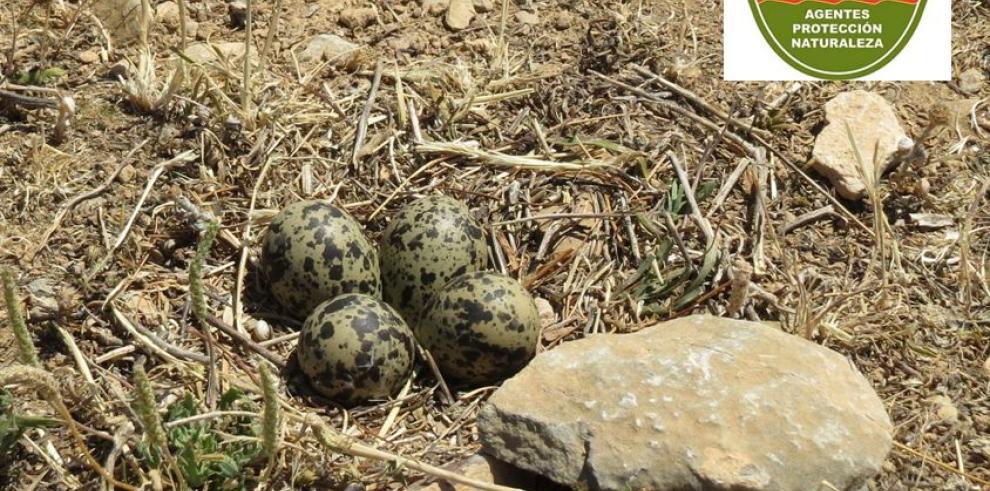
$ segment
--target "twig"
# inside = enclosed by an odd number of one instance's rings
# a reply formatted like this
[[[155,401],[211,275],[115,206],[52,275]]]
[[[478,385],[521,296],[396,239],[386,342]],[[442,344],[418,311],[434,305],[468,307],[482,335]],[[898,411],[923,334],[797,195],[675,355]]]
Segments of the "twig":
[[[250,253],[249,246],[251,242],[251,227],[252,221],[249,219],[245,221],[244,229],[240,243],[240,254],[232,301],[234,328],[241,333],[246,333],[242,324],[243,308],[240,302],[246,276],[246,264]],[[258,193],[264,181],[271,163],[270,153],[283,140],[279,138],[265,154],[264,162],[255,182],[250,199],[247,216],[251,217],[256,207]]]
[[[252,0],[246,0],[246,29],[244,45],[245,46],[243,72],[243,80],[241,105],[244,121],[253,122],[253,118],[250,117],[251,101],[251,66],[250,47],[252,43],[253,19],[253,9]]]
[[[417,345],[420,354],[427,363],[432,373],[440,385],[441,391],[444,396],[447,403],[452,405],[455,401],[455,400],[448,386],[445,381],[443,376],[431,353],[417,343]]]
[[[756,177],[753,182],[754,187],[751,191],[752,197],[751,213],[752,235],[751,239],[752,243],[751,248],[754,274],[761,277],[765,271],[766,263],[764,252],[764,242],[766,227],[766,195],[764,187],[770,177],[766,162],[764,149],[758,149],[756,161],[750,169]]]
[[[111,248],[107,251],[106,255],[93,269],[87,276],[88,280],[97,274],[112,260],[113,254],[123,243],[126,239],[145,201],[148,197],[158,178],[167,170],[173,167],[193,161],[198,157],[193,151],[189,150],[181,153],[175,157],[169,160],[156,165],[149,177],[145,187],[139,199],[126,223]]]
[[[259,55],[259,71],[264,71],[267,55],[272,46],[280,18],[281,12],[282,0],[275,0],[272,10],[271,18],[266,35],[265,43]]]
[[[743,157],[723,183],[719,190],[711,201],[711,205],[708,212],[706,213],[706,217],[711,217],[721,206],[742,174],[749,166],[752,161],[747,157]]]
[[[134,431],[134,425],[130,421],[126,421],[115,430],[113,437],[113,446],[106,459],[105,463],[105,467],[109,475],[114,475],[116,460],[125,447],[127,442],[130,438]],[[104,488],[107,491],[114,491],[113,483],[106,482]]]
[[[503,226],[531,221],[552,220],[583,219],[616,219],[632,217],[644,212],[645,211],[619,211],[621,212],[603,213],[553,213],[523,217],[507,220],[492,222],[492,226]]]
[[[693,192],[691,191],[690,182],[686,172],[673,152],[668,151],[666,155],[674,168],[681,185],[685,192],[685,196],[690,206],[693,217],[705,236],[706,242],[710,244],[714,239],[714,232],[709,221],[704,216],[701,212]]]
[[[659,83],[668,89],[681,96],[687,99],[708,112],[727,122],[732,126],[747,133],[754,133],[764,137],[770,137],[769,132],[758,128],[754,128],[751,123],[747,123],[733,118],[727,113],[711,104],[693,92],[667,79],[640,66],[634,64],[630,67],[637,73]]]
[[[779,235],[785,235],[796,229],[804,226],[826,217],[831,216],[836,216],[835,210],[832,205],[828,205],[806,213],[783,225],[779,231]]]
[[[946,471],[964,478],[980,485],[990,487],[990,481],[985,480],[961,471],[955,467],[940,461],[930,456],[909,447],[899,442],[895,441],[893,443],[895,448],[914,457],[922,459],[922,461],[930,463]]]
[[[360,150],[363,146],[366,137],[370,114],[373,108],[382,77],[383,64],[380,59],[376,65],[371,87],[360,118],[358,122],[352,156],[352,164],[357,164]]]
[[[378,432],[378,437],[383,439],[387,436],[389,431],[397,418],[402,408],[402,402],[407,396],[412,385],[413,377],[409,377],[398,394],[395,399],[397,402],[389,411],[381,427]]]
[[[199,363],[207,363],[209,358],[201,354],[188,351],[170,344],[158,337],[150,331],[132,321],[122,312],[117,307],[113,306],[111,311],[118,323],[126,329],[131,335],[137,341],[148,348],[152,353],[157,355],[167,361],[181,363],[181,359],[188,360]]]
[[[610,168],[609,164],[598,161],[583,163],[574,163],[550,161],[530,157],[509,155],[494,151],[484,150],[465,143],[451,142],[443,143],[438,142],[434,143],[423,143],[415,147],[416,153],[440,153],[464,156],[490,165],[537,170],[562,171],[581,171],[599,168]]]
[[[260,362],[259,367],[263,397],[262,430],[262,445],[268,460],[267,465],[264,471],[265,481],[275,468],[276,457],[281,440],[281,414],[278,396],[278,379],[264,362]]]
[[[67,330],[60,326],[56,325],[56,329],[70,351],[77,366],[84,379],[91,384],[95,384],[95,380],[90,370],[86,359],[81,352],[72,335]]]
[[[183,418],[173,420],[163,423],[163,427],[166,429],[170,429],[187,424],[226,416],[245,417],[256,419],[260,417],[259,413],[246,411],[210,411]]]
[[[219,329],[236,341],[244,347],[260,355],[275,365],[281,370],[285,370],[286,364],[282,358],[256,343],[252,340],[212,314],[207,314],[206,319],[209,324]]]
[[[674,238],[675,243],[683,256],[686,263],[691,269],[692,271],[696,271],[698,269],[692,260],[685,243],[679,233],[676,225],[672,217],[668,212],[664,211],[663,215],[665,220],[665,224],[668,231],[668,234]],[[645,219],[645,216],[641,218]]]

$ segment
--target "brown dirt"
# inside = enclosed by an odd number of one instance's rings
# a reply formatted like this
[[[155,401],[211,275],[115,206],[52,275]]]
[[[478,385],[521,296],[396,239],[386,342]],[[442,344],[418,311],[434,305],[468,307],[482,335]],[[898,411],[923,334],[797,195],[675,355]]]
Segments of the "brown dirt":
[[[537,12],[540,25],[522,24],[512,3],[500,37],[500,1],[463,31],[451,32],[416,1],[283,1],[277,37],[264,67],[253,67],[251,117],[236,108],[243,89],[240,64],[206,70],[189,67],[187,82],[161,113],[136,109],[107,71],[114,60],[138,57],[138,47],[114,41],[107,62],[81,63],[80,53],[107,48],[99,27],[78,3],[11,1],[0,3],[0,57],[8,74],[57,67],[66,73],[50,84],[74,97],[78,113],[63,143],[52,141],[55,111],[0,111],[0,262],[15,270],[22,293],[38,277],[53,280],[62,310],[53,314],[35,309],[32,325],[46,369],[76,374],[73,356],[51,328],[53,319],[72,334],[98,382],[88,393],[66,391],[75,418],[90,428],[90,449],[102,462],[113,445],[101,439],[131,419],[132,366],[143,353],[161,406],[187,390],[205,399],[200,365],[168,359],[147,350],[113,317],[113,306],[172,345],[202,353],[201,327],[187,315],[187,272],[199,233],[182,200],[217,217],[225,230],[209,255],[206,279],[210,310],[229,321],[242,240],[249,225],[252,256],[264,225],[278,208],[299,198],[332,198],[358,218],[376,240],[391,212],[424,193],[440,191],[465,200],[489,228],[495,266],[522,281],[554,310],[542,343],[546,349],[589,332],[635,330],[672,316],[698,312],[726,315],[739,263],[766,263],[751,280],[763,293],[751,294],[742,316],[771,322],[843,353],[870,379],[895,422],[897,444],[873,485],[875,489],[978,489],[990,479],[990,375],[984,365],[990,353],[990,292],[987,285],[990,209],[978,194],[990,163],[986,140],[974,136],[963,146],[955,130],[940,129],[924,144],[929,156],[890,173],[878,190],[891,231],[882,242],[874,239],[875,208],[866,203],[840,202],[865,228],[837,215],[782,235],[780,227],[831,202],[795,170],[806,166],[826,101],[839,92],[859,87],[879,92],[894,104],[911,135],[919,136],[940,104],[967,99],[952,83],[806,83],[775,111],[766,108],[789,84],[728,83],[721,80],[721,2],[658,0],[606,3],[581,0],[535,0],[518,3]],[[686,285],[675,285],[672,295],[653,294],[637,306],[634,272],[670,232],[658,212],[677,177],[666,154],[673,152],[691,176],[717,190],[743,156],[726,138],[592,73],[657,94],[664,88],[634,72],[633,64],[657,72],[771,134],[769,162],[762,236],[751,211],[756,171],[748,172],[709,221],[719,236],[718,258],[698,295],[681,307],[671,305]],[[383,449],[445,465],[477,449],[473,416],[490,390],[462,393],[454,404],[446,404],[425,370],[402,402],[347,411],[316,398],[289,372],[283,397],[292,410],[321,415],[331,426]],[[419,475],[376,462],[328,452],[298,423],[288,422],[276,485],[330,488],[358,480],[372,489],[398,489]],[[85,468],[63,430],[51,430],[65,463],[60,469],[26,448],[4,483],[12,487],[72,488],[66,472],[93,488],[100,478]],[[481,149],[557,162],[609,162],[612,167],[577,171],[496,166],[455,155],[418,151],[410,118],[404,101],[413,101],[424,140],[435,142],[476,141]],[[954,70],[990,69],[990,7],[986,2],[954,2]],[[368,48],[365,63],[341,69],[295,62],[291,54],[313,34],[336,33]],[[221,335],[223,385],[244,387],[256,397],[256,355]],[[200,39],[242,42],[246,32],[228,27],[224,2],[206,0],[189,2]],[[705,245],[700,229],[687,217],[674,216],[674,232],[685,241],[688,257],[676,245],[658,264],[668,279],[689,262],[700,267]],[[249,260],[243,295],[246,325],[266,317],[280,336],[293,327],[268,301]],[[156,24],[148,37],[162,79],[179,38],[175,30]],[[358,161],[350,159],[377,60],[383,64],[382,79]],[[192,150],[195,160],[170,167],[156,180],[119,248],[112,250],[157,164]],[[254,50],[261,48],[272,20],[273,1],[255,1]],[[368,26],[349,29],[337,23],[344,8],[375,7],[378,17]],[[955,225],[930,232],[910,225],[909,213],[948,214]],[[149,477],[132,458],[120,458],[117,477],[136,484]],[[78,203],[44,242],[57,214],[75,198],[106,182],[103,193]],[[936,395],[947,396],[959,413],[955,421],[940,417]],[[679,108],[724,123],[682,97],[667,98]],[[294,340],[270,345],[279,356],[289,357]],[[392,406],[400,408],[383,438],[377,436]],[[8,60],[15,19],[21,20],[16,49]],[[990,134],[985,104],[977,116]],[[827,182],[811,173],[812,180],[829,191]],[[95,360],[124,346],[117,356]],[[257,185],[255,211],[248,212]]]

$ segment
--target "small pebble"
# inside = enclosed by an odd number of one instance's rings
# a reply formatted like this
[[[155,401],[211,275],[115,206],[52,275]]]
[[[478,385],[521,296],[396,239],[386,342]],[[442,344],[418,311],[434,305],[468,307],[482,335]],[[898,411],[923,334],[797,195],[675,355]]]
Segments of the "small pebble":
[[[423,11],[429,15],[433,16],[437,16],[441,14],[446,11],[450,2],[449,0],[422,0],[421,5]]]
[[[540,23],[539,17],[534,13],[522,10],[517,12],[515,16],[517,21],[523,24],[535,25]]]
[[[260,319],[256,321],[254,328],[251,333],[253,339],[258,342],[270,340],[271,336],[271,326],[265,321]]]
[[[976,68],[972,68],[965,71],[959,76],[958,86],[964,93],[972,95],[980,92],[985,84],[986,77],[982,70]]]
[[[451,0],[447,12],[445,20],[447,26],[453,30],[462,30],[468,27],[475,14],[474,6],[471,0]]]
[[[99,52],[94,49],[81,52],[78,56],[79,61],[85,64],[90,64],[95,63],[99,61]]]
[[[376,12],[374,8],[350,8],[342,11],[339,18],[339,23],[351,29],[357,29],[371,25],[376,20]]]
[[[132,181],[136,172],[132,165],[128,164],[123,167],[120,172],[117,176],[117,181],[124,184],[128,183]]]
[[[544,328],[555,323],[556,321],[556,316],[552,304],[546,298],[538,297],[534,299],[541,321],[541,323]]]
[[[949,423],[953,423],[957,422],[959,418],[959,414],[958,410],[954,405],[952,401],[949,397],[942,395],[930,397],[929,401],[935,406],[936,414],[941,421]]]

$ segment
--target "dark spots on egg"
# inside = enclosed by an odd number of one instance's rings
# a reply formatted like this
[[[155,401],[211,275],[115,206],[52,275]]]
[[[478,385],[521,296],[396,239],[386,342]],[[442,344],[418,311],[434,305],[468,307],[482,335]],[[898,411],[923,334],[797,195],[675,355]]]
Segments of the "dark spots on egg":
[[[321,302],[347,292],[365,293],[376,297],[381,294],[381,282],[376,250],[363,234],[359,224],[345,212],[325,202],[303,201],[289,205],[277,215],[267,230],[262,248],[262,270],[274,297],[291,313],[303,317]]]
[[[332,322],[323,322],[320,331],[320,336],[319,334],[320,339],[331,339],[334,334],[334,328]]]
[[[423,268],[420,274],[420,281],[422,285],[428,286],[432,285],[436,280],[437,274],[429,271]]]
[[[360,244],[356,241],[352,241],[347,244],[347,252],[346,257],[349,259],[358,259],[362,257],[363,251]]]
[[[482,236],[463,229],[474,228],[480,231],[466,206],[448,197],[433,195],[421,199],[406,206],[395,215],[382,235],[380,256],[383,285],[383,299],[397,307],[407,319],[415,318],[431,296],[450,280],[463,273],[482,270],[487,267],[486,246]]]
[[[493,312],[489,311],[484,303],[472,300],[460,300],[460,308],[457,317],[472,325],[479,323],[492,321],[494,318]]]
[[[335,264],[341,262],[344,256],[342,251],[332,239],[328,238],[323,243],[322,259],[329,264]]]
[[[300,367],[309,379],[313,388],[323,395],[343,404],[349,405],[371,399],[381,399],[394,394],[410,375],[415,354],[411,331],[393,309],[379,300],[363,294],[345,294],[323,303],[309,316],[303,326],[297,350]]]
[[[401,296],[398,303],[402,306],[407,306],[411,305],[414,292],[416,286],[410,285],[406,285],[402,292]]]
[[[476,272],[460,276],[450,281],[428,304],[414,328],[422,344],[435,358],[445,376],[456,383],[473,386],[494,383],[515,373],[534,355],[540,328],[539,316],[532,298],[516,280],[492,273]]]

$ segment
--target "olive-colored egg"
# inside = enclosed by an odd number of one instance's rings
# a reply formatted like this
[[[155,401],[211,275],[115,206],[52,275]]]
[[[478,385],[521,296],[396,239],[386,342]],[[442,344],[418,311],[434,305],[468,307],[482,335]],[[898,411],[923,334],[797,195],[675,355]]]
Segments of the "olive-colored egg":
[[[342,404],[351,405],[371,399],[387,398],[395,393],[411,374],[415,353],[415,345],[412,332],[395,310],[378,299],[362,294],[345,294],[320,304],[304,322],[297,346],[297,356],[300,368],[310,381],[310,385],[320,394]]]
[[[424,348],[430,351],[443,375],[457,384],[474,386],[495,383],[518,372],[535,355],[541,324],[537,308],[531,295],[515,280],[498,274],[483,272],[475,272],[456,277],[436,293],[424,309],[418,322],[414,327],[414,333]]]
[[[482,230],[465,205],[446,196],[432,195],[418,200],[406,206],[392,219],[383,234],[380,248],[384,300],[394,306],[411,324],[432,295],[451,279],[463,274],[486,269],[488,259],[487,248]]]
[[[262,266],[271,291],[278,302],[298,318],[304,318],[320,303],[344,293],[362,293],[381,298],[381,285],[378,256],[374,246],[364,235],[361,226],[346,212],[325,202],[308,200],[289,205],[278,214],[268,228],[262,247]]]

